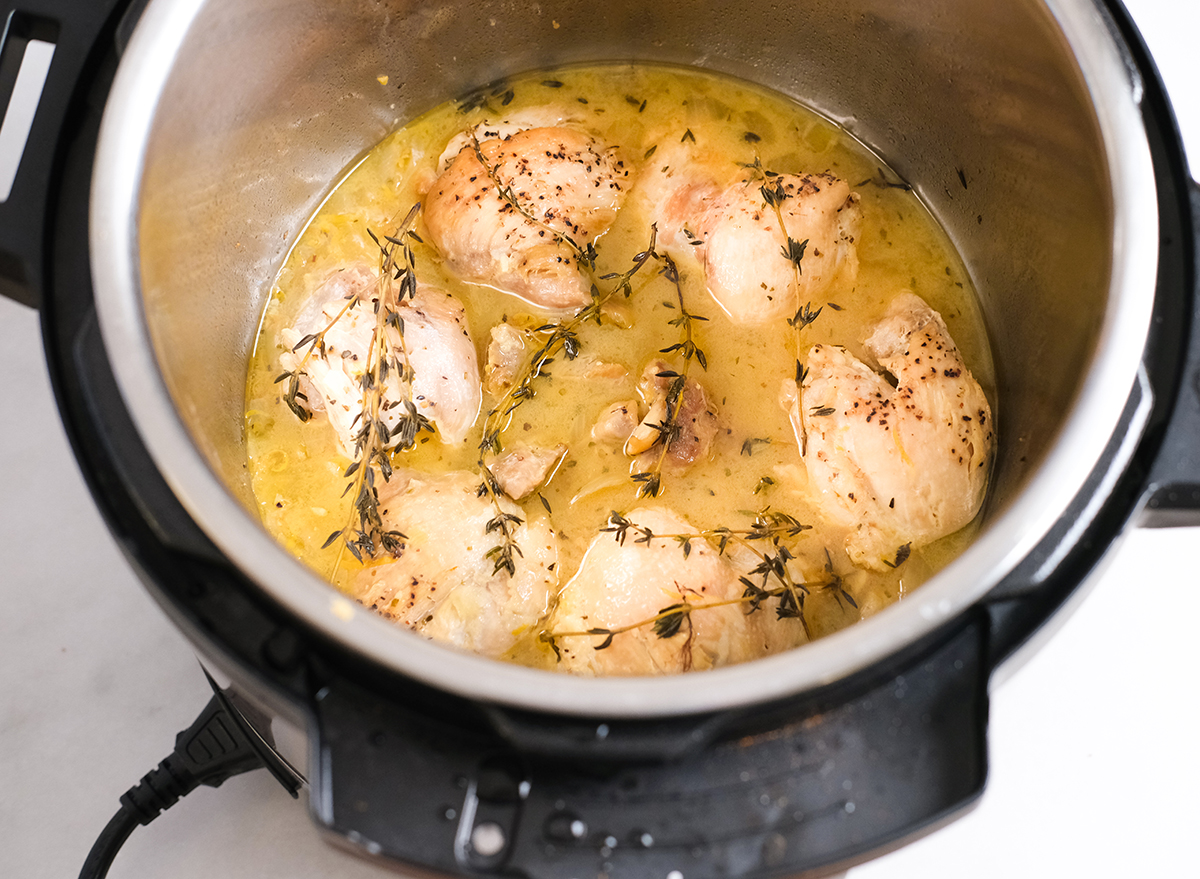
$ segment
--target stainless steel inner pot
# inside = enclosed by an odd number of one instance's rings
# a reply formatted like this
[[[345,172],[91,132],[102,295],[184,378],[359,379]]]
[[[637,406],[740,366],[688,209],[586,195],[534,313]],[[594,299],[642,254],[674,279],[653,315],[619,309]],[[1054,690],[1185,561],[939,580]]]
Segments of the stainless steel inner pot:
[[[571,714],[668,715],[748,704],[821,686],[878,661],[974,604],[1020,561],[1061,516],[1114,433],[1137,377],[1154,295],[1158,226],[1151,160],[1139,112],[1138,76],[1110,35],[1106,14],[1091,1],[815,0],[791,3],[610,2],[602,4],[512,0],[339,0],[152,0],[126,52],[105,113],[92,194],[91,257],[104,340],[127,405],[159,469],[194,519],[259,588],[317,629],[389,668],[467,697]],[[998,364],[999,456],[982,532],[968,551],[909,598],[857,626],[787,654],[694,677],[587,680],[506,665],[457,652],[390,625],[338,594],[276,544],[259,523],[246,476],[242,413],[246,362],[272,280],[297,233],[348,165],[394,127],[447,99],[508,74],[557,64],[618,59],[690,64],[751,80],[796,98],[841,123],[907,179],[949,231],[979,289]]]

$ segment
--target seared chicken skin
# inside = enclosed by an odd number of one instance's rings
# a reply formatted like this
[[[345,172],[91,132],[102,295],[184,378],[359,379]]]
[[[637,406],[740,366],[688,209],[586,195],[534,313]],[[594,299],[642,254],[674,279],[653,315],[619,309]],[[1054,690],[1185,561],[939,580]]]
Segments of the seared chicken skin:
[[[513,502],[501,498],[501,510],[522,520],[513,533],[520,553],[514,553],[514,573],[499,569],[487,552],[501,540],[497,533],[486,529],[496,513],[489,498],[477,495],[481,477],[464,471],[435,475],[397,473],[380,490],[380,512],[385,528],[405,534],[405,547],[399,558],[364,568],[354,579],[350,591],[361,603],[394,621],[434,639],[496,659],[512,647],[521,633],[545,615],[557,586],[557,539],[546,516],[527,517]]]
[[[773,175],[764,179],[742,172],[729,182],[730,171],[712,162],[694,162],[682,148],[644,174],[639,184],[650,200],[662,244],[674,253],[690,251],[702,262],[709,293],[735,322],[757,324],[792,317],[803,303],[821,301],[835,280],[852,286],[857,274],[856,240],[862,220],[857,197],[845,181],[829,173]]]
[[[866,343],[866,348],[896,380],[896,386],[841,347],[817,345],[809,351],[801,398],[793,403],[793,424],[799,423],[803,432],[798,434],[803,460],[825,517],[847,529],[846,548],[854,563],[879,571],[903,558],[908,551],[957,531],[974,519],[983,501],[994,438],[990,408],[981,387],[968,370],[941,317],[918,297],[907,291],[896,297]]]
[[[286,351],[280,356],[284,370],[298,369],[306,349],[301,340],[330,326],[324,337],[326,356],[311,355],[304,364],[304,392],[313,411],[325,411],[346,457],[353,457],[354,439],[360,426],[362,407],[361,379],[366,367],[377,318],[371,305],[378,299],[378,274],[360,266],[335,272],[314,295],[292,327],[281,330],[280,337]],[[419,286],[414,297],[403,302],[398,310],[403,321],[403,345],[414,374],[411,391],[416,410],[434,423],[443,442],[456,445],[464,442],[480,411],[482,396],[477,357],[461,302],[440,289]],[[405,389],[398,374],[389,375],[382,399],[381,418],[393,429],[405,410],[396,403],[404,398]],[[389,341],[395,348],[401,341],[394,330],[388,329]],[[348,298],[358,298],[356,305],[345,309]]]
[[[562,127],[538,127],[467,142],[432,185],[425,199],[425,221],[430,237],[452,271],[465,280],[495,287],[552,313],[571,313],[590,303],[591,282],[583,259],[590,246],[613,222],[624,198],[628,172],[616,152],[581,132]]]
[[[665,609],[685,602],[693,605],[729,601],[734,603],[697,610],[679,618],[675,633],[663,638],[651,622],[614,635],[609,645],[598,650],[606,635],[578,634],[555,638],[560,658],[556,669],[586,675],[646,675],[701,670],[751,659],[793,644],[769,643],[760,630],[775,622],[773,612],[764,608],[749,616],[745,605],[736,601],[744,590],[734,566],[703,539],[694,540],[686,556],[679,542],[669,537],[640,542],[632,531],[621,541],[616,533],[601,533],[594,538],[573,578],[563,588],[546,629],[552,633],[585,633],[593,629],[616,630],[653,619]],[[632,522],[659,535],[696,533],[694,528],[674,512],[658,506],[635,509],[626,517]]]

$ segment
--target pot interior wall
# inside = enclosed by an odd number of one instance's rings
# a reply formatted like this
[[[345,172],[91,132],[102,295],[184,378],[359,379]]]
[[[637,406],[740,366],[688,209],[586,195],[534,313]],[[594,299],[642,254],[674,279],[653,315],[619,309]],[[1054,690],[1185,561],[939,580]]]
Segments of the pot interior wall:
[[[1003,509],[1050,448],[1093,354],[1108,295],[1114,222],[1104,150],[1084,82],[1049,12],[1033,0],[985,4],[944,0],[811,0],[801,3],[575,3],[508,0],[453,0],[437,4],[391,1],[209,0],[182,35],[148,144],[140,200],[140,254],[145,315],[161,369],[179,412],[216,473],[252,512],[241,434],[245,364],[272,279],[300,227],[345,167],[396,125],[444,100],[502,76],[542,66],[602,59],[648,59],[701,66],[764,84],[799,99],[844,125],[912,184],[949,231],[976,282],[993,339],[999,379],[1000,451],[989,516]]]

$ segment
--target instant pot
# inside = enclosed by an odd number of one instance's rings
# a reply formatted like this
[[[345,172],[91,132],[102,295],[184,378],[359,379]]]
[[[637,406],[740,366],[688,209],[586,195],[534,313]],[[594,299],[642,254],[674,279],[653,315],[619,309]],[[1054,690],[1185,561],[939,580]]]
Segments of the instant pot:
[[[65,425],[97,503],[139,575],[215,672],[258,712],[299,722],[309,731],[308,774],[315,820],[362,853],[443,874],[761,876],[833,873],[943,822],[980,796],[986,776],[987,682],[1070,596],[1128,525],[1200,524],[1200,349],[1194,267],[1198,197],[1162,87],[1132,25],[1116,3],[819,2],[718,7],[682,2],[581,9],[574,4],[342,2],[111,2],[27,4],[8,15],[0,81],[12,90],[32,43],[55,48],[10,197],[0,208],[0,265],[6,294],[40,308],[48,362]],[[671,678],[587,680],[488,662],[401,632],[332,591],[266,535],[247,487],[241,432],[245,363],[272,278],[296,233],[346,166],[392,128],[435,104],[516,72],[563,63],[617,58],[701,65],[789,93],[847,127],[913,186],[954,240],[978,289],[998,362],[999,459],[980,535],[968,551],[910,597],[865,622],[794,652],[732,668]]]

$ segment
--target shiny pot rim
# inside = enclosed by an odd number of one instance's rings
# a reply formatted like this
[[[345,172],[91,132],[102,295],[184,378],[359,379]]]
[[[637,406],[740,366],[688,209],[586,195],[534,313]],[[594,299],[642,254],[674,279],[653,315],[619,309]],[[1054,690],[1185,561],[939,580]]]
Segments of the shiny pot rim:
[[[1086,378],[1051,450],[1020,494],[959,557],[908,598],[847,629],[787,653],[694,676],[588,679],[511,665],[456,651],[395,627],[335,591],[277,544],[217,477],[178,413],[157,362],[142,306],[138,238],[140,190],[150,132],[174,58],[204,4],[203,0],[156,0],[149,5],[125,53],[105,111],[93,180],[90,253],[101,331],[122,395],[154,461],[179,500],[214,543],[267,595],[317,631],[372,662],[442,690],[475,700],[563,714],[626,717],[670,716],[733,708],[777,699],[829,685],[881,661],[967,611],[1014,569],[1052,528],[1088,480],[1119,425],[1137,381],[1153,305],[1158,246],[1158,219],[1149,146],[1138,106],[1142,87],[1135,68],[1115,41],[1099,8],[1087,0],[1056,0],[1047,4],[1083,75],[1106,152],[1114,217],[1112,266],[1104,321]],[[1149,412],[1147,398],[1128,430],[1122,458],[1132,454]],[[1095,496],[1102,502],[1112,483],[1102,483]],[[1112,481],[1127,462],[1119,459],[1112,467]]]

